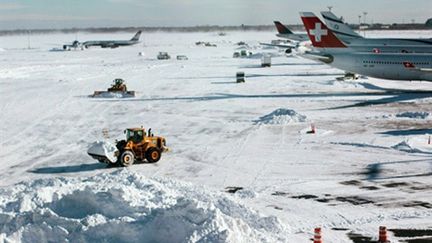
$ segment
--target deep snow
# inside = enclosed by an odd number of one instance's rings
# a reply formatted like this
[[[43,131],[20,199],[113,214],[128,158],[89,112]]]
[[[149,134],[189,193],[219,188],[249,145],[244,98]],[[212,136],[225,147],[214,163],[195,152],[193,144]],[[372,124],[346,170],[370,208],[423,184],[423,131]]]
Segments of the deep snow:
[[[213,33],[147,33],[142,36],[143,43],[137,46],[114,49],[95,48],[83,51],[49,52],[55,42],[60,45],[74,39],[75,35],[30,36],[33,49],[27,50],[27,36],[4,36],[0,40],[0,103],[0,151],[1,221],[2,237],[31,240],[42,237],[61,239],[72,237],[102,237],[98,227],[121,225],[107,232],[115,239],[132,240],[131,236],[144,237],[142,230],[158,231],[153,228],[159,218],[186,239],[193,241],[272,241],[309,242],[314,227],[322,226],[324,242],[349,242],[347,233],[352,232],[376,238],[378,226],[385,225],[390,228],[431,228],[431,167],[432,145],[427,144],[432,127],[430,116],[432,100],[432,83],[363,79],[356,81],[335,81],[344,72],[302,58],[285,57],[283,50],[263,48],[257,44],[275,39],[273,32],[229,32],[225,37]],[[109,168],[87,156],[87,150],[94,141],[123,139],[124,128],[142,125],[165,138],[171,150],[156,164],[136,164],[126,170]],[[136,90],[136,98],[89,98],[95,90],[105,90],[114,78],[124,78],[130,90]],[[272,68],[261,68],[259,59],[252,58],[232,59],[238,41],[246,41],[255,56],[272,52]],[[369,32],[368,36],[430,37],[431,31]],[[103,34],[80,34],[78,39],[127,39],[131,33]],[[167,51],[171,56],[186,55],[190,60],[156,60],[158,51]],[[246,83],[235,84],[236,71],[246,72]],[[232,196],[224,195],[225,187],[243,187]],[[217,47],[195,46],[196,40],[216,43]],[[159,237],[177,240],[165,227]],[[150,202],[155,204],[157,215],[149,212]],[[192,224],[198,219],[208,223],[204,226]],[[309,134],[311,124],[315,125],[317,133]],[[167,220],[172,215],[179,215],[179,220]],[[94,206],[99,200],[108,207]],[[402,240],[392,236],[392,243]],[[156,202],[151,201],[151,196],[157,197]]]
[[[1,190],[2,198],[0,203],[1,233],[0,239],[4,241],[43,242],[189,242],[284,242],[289,231],[275,216],[265,217],[245,207],[235,199],[221,193],[210,192],[200,187],[167,179],[149,179],[125,169],[119,169],[113,172],[100,174],[92,177],[43,179],[18,184],[14,187]]]

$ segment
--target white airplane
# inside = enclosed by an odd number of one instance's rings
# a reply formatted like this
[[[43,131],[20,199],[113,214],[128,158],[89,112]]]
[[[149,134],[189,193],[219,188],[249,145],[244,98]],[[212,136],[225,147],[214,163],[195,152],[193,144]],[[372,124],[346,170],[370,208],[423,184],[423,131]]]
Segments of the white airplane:
[[[307,34],[300,33],[296,33],[292,32],[289,28],[278,21],[274,21],[274,23],[278,32],[278,34],[276,34],[276,36],[293,41],[297,41],[300,42],[305,41],[309,41]]]
[[[346,24],[339,18],[331,12],[327,11],[323,11],[321,14],[325,22],[330,30],[341,40],[347,45],[354,49],[361,51],[386,52],[404,52],[402,53],[414,52],[418,53],[423,52],[432,52],[432,39],[410,38],[365,38],[360,35],[354,31]]]
[[[302,12],[300,15],[312,44],[318,51],[310,54],[314,57],[336,68],[341,69],[347,72],[378,78],[394,80],[415,80],[432,81],[432,53],[395,53],[389,52],[385,53],[377,52],[365,52],[356,50],[342,41],[316,16],[310,12]]]
[[[63,49],[65,50],[69,50],[72,48],[82,48],[80,49],[87,48],[93,46],[99,46],[102,48],[116,48],[121,46],[125,46],[134,45],[139,43],[139,39],[142,32],[143,31],[139,31],[129,40],[94,40],[82,42],[82,43],[76,40],[71,44],[67,44],[63,45]]]
[[[324,20],[328,27],[330,29],[341,39],[348,39],[346,40],[355,39],[361,39],[365,38],[353,30],[347,25],[339,18],[329,11],[322,11],[321,14],[323,16]]]

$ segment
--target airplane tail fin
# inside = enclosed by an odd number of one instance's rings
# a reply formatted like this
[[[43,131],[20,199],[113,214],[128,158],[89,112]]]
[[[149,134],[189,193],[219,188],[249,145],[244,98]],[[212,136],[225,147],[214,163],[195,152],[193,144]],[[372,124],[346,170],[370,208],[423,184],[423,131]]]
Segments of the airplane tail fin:
[[[142,32],[141,30],[139,31],[135,34],[131,40],[132,41],[138,41]]]
[[[319,48],[346,48],[347,46],[340,40],[336,36],[320,19],[311,12],[301,12],[300,14],[308,35],[314,47]]]
[[[363,37],[353,30],[339,18],[329,11],[322,11],[321,14],[328,27],[341,38],[363,38]]]
[[[294,33],[290,30],[284,25],[280,22],[278,21],[274,21],[274,23],[276,27],[279,34],[292,34]]]

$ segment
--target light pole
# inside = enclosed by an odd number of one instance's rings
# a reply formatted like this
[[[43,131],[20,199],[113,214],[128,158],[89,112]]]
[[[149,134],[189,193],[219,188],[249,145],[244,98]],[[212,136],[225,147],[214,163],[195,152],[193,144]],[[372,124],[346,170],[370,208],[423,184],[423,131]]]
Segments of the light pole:
[[[366,37],[366,17],[368,13],[367,12],[363,12],[364,20],[365,27],[364,30],[364,37]]]
[[[30,41],[30,37],[31,33],[29,29],[27,32],[28,36],[28,49],[31,49]]]
[[[359,22],[359,27],[358,28],[360,32],[361,29],[361,17],[363,16],[359,15],[358,14]]]

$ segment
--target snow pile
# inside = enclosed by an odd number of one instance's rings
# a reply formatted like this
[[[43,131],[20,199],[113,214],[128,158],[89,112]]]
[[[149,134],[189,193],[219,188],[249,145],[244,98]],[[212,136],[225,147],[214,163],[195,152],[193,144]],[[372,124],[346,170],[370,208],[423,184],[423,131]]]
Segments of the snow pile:
[[[117,159],[116,155],[115,157],[115,152],[118,151],[116,147],[112,144],[106,141],[96,141],[90,146],[87,152],[90,155],[95,155],[102,156],[107,158],[113,163],[115,163]]]
[[[399,118],[404,118],[421,119],[428,119],[426,118],[430,117],[430,113],[426,112],[402,112],[404,113],[400,113],[396,114],[396,117]]]
[[[57,178],[43,179],[22,183],[6,188],[0,189],[0,241],[25,242],[35,242],[35,240],[45,242],[211,242],[287,242],[288,230],[274,217],[264,217],[240,204],[221,192],[211,192],[202,188],[166,179],[149,179],[124,169],[116,169],[116,171],[83,178]]]
[[[280,108],[262,117],[255,121],[256,124],[281,125],[284,125],[293,123],[306,122],[307,118],[305,115],[300,114],[293,110],[289,109],[286,109]]]
[[[432,153],[432,145],[428,144],[428,142],[427,138],[422,139],[418,138],[413,138],[413,139],[405,141],[403,141],[391,147],[394,149],[406,152],[413,153]]]
[[[425,153],[429,154],[432,153],[432,144],[429,144],[429,136],[431,136],[427,134],[425,135],[424,135],[412,137],[393,146],[391,147],[394,149],[406,152],[415,153]]]

